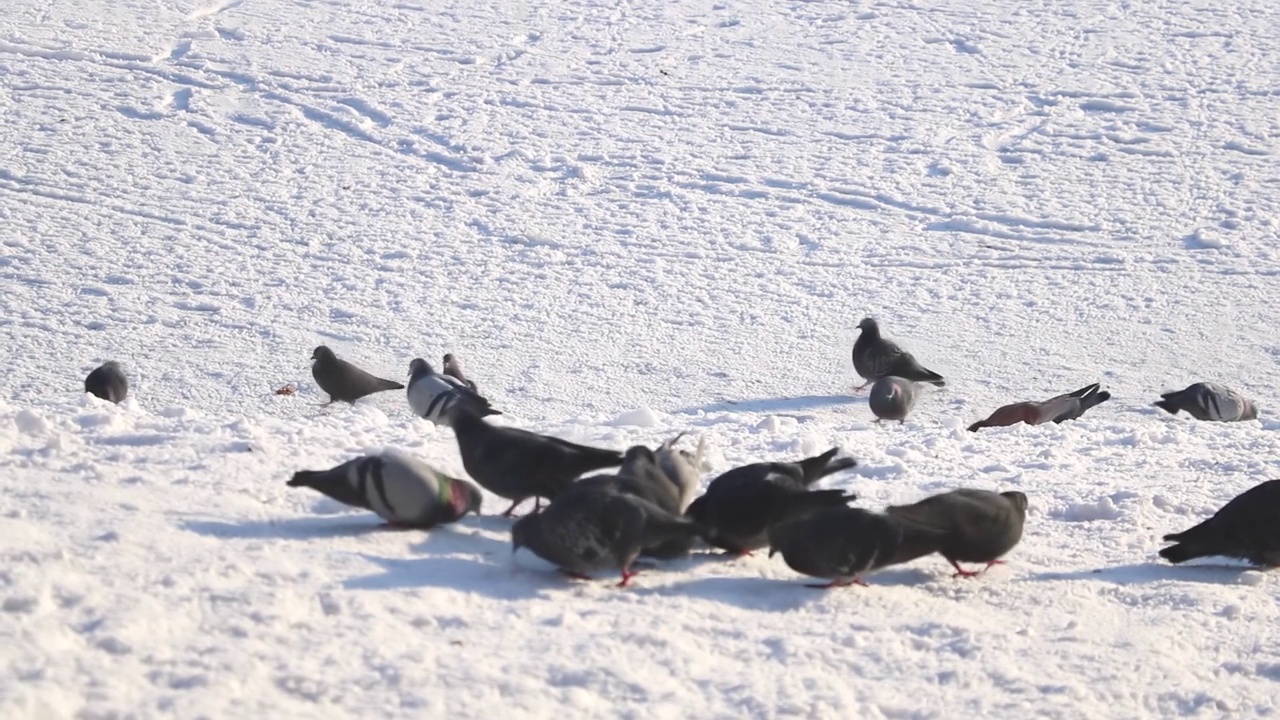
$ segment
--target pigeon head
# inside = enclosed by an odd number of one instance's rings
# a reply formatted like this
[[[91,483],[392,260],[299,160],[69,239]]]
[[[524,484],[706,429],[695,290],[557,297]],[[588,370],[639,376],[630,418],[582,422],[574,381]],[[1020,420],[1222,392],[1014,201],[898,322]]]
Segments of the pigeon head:
[[[1020,513],[1025,514],[1028,506],[1028,499],[1025,493],[1017,491],[1007,491],[1000,494],[1006,498],[1018,509]]]
[[[870,317],[865,317],[857,324],[857,329],[861,330],[867,333],[879,336],[879,329],[877,321]]]
[[[328,362],[336,359],[336,356],[332,350],[326,346],[321,345],[315,348],[311,357],[312,360]]]
[[[472,483],[458,479],[451,479],[450,492],[450,503],[454,509],[457,518],[461,518],[471,511],[479,516],[483,498],[479,488]]]
[[[409,375],[415,377],[421,375],[429,375],[434,374],[433,368],[423,358],[416,358],[410,362],[409,371]]]
[[[445,365],[456,363],[457,361],[456,357],[451,353],[445,353],[441,362]]]
[[[113,360],[103,362],[102,367],[107,368],[117,369],[121,369],[120,362]]]
[[[1240,420],[1250,420],[1257,419],[1259,412],[1256,403],[1249,401],[1245,401]]]

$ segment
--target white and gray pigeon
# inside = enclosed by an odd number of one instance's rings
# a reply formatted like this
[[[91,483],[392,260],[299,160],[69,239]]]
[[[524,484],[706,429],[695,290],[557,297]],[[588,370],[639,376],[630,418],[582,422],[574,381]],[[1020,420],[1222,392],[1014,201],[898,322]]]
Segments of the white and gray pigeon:
[[[831,588],[855,584],[865,585],[862,575],[892,564],[903,536],[903,531],[899,524],[881,514],[859,508],[833,507],[820,510],[808,516],[770,527],[769,533],[770,557],[780,552],[787,565],[797,572],[814,577],[828,579],[830,583],[808,585],[814,588]]]
[[[904,562],[935,552],[941,554],[957,570],[956,577],[973,577],[995,564],[1019,542],[1022,537],[1027,505],[1027,495],[1016,491],[997,493],[980,489],[962,488],[928,497],[911,505],[887,507],[885,514],[902,525],[904,534],[910,535],[911,542],[904,542],[893,562]],[[986,563],[987,567],[980,571],[964,570],[958,562]]]
[[[1262,567],[1273,568],[1280,567],[1280,480],[1269,480],[1255,486],[1231,500],[1210,518],[1183,532],[1165,535],[1163,540],[1178,543],[1163,549],[1158,553],[1170,562],[1175,564],[1199,557],[1220,556],[1243,559]]]
[[[852,348],[852,359],[855,371],[868,381],[854,390],[860,391],[876,380],[889,376],[895,376],[916,382],[926,382],[940,387],[945,386],[945,380],[941,375],[925,368],[907,351],[894,342],[882,337],[878,324],[873,318],[867,317],[861,320],[857,326],[862,332]]]
[[[410,377],[406,392],[407,401],[414,414],[441,426],[451,426],[455,407],[461,404],[469,405],[474,412],[482,416],[499,415],[503,413],[492,408],[488,400],[479,395],[456,378],[438,373],[423,358],[416,358],[410,362]]]
[[[822,508],[843,506],[857,495],[839,490],[809,490],[810,486],[819,479],[836,472],[856,466],[854,458],[836,458],[838,447],[824,453],[795,462],[756,463],[732,469],[718,476],[709,483],[705,493],[691,503],[685,513],[706,530],[705,537],[708,543],[734,555],[745,555],[768,544],[768,529],[773,525],[806,516]]]
[[[913,408],[916,398],[916,387],[914,382],[897,376],[886,376],[875,381],[871,388],[869,396],[869,406],[879,423],[883,420],[895,420],[902,423]]]
[[[424,529],[456,521],[470,511],[479,514],[482,498],[480,490],[468,481],[447,476],[421,460],[399,452],[390,451],[377,455],[360,456],[327,470],[296,472],[287,484],[292,487],[308,487],[346,505],[371,510],[392,526]]]
[[[631,565],[644,548],[695,537],[702,533],[697,525],[688,519],[671,514],[650,502],[634,495],[595,487],[582,487],[569,490],[556,499],[542,512],[521,517],[512,527],[512,552],[523,547],[560,568],[562,573],[581,579],[590,579],[590,573],[612,570],[621,571],[620,587],[627,586],[634,574]]]
[[[1162,394],[1162,400],[1154,403],[1157,407],[1175,415],[1180,411],[1185,411],[1198,420],[1227,422],[1251,420],[1258,418],[1258,410],[1255,402],[1245,397],[1237,391],[1220,384],[1209,382],[1198,382],[1182,390]]]
[[[114,403],[120,403],[127,397],[129,384],[127,378],[117,361],[109,361],[96,368],[87,375],[84,382],[85,392],[90,393],[99,398]]]
[[[465,385],[471,390],[478,393],[478,388],[475,382],[465,376],[462,370],[460,362],[454,354],[450,353],[446,353],[443,357],[442,364],[442,371],[444,375],[452,377]]]

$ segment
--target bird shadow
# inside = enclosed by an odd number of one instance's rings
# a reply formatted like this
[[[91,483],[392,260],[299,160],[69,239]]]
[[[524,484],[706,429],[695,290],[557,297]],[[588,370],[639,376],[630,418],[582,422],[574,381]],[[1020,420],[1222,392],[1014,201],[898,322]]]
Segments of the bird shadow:
[[[780,612],[795,610],[821,598],[823,593],[792,580],[781,581],[756,577],[714,576],[699,578],[648,591],[643,594],[677,595],[722,603],[744,609]]]
[[[392,558],[360,553],[360,557],[377,566],[380,572],[344,580],[343,588],[355,590],[389,590],[429,588],[450,589],[478,594],[501,600],[529,599],[541,596],[544,588],[528,582],[523,572],[504,561],[441,555],[431,555],[415,558]]]
[[[347,518],[335,518],[331,516],[259,520],[232,522],[205,520],[184,520],[180,522],[184,529],[202,535],[224,539],[257,539],[268,538],[300,540],[352,536],[381,532],[407,532],[400,529],[387,526],[374,516],[355,515]]]
[[[1152,563],[1133,564],[1067,572],[1043,572],[1024,577],[1027,581],[1083,580],[1090,579],[1124,586],[1148,584],[1169,581],[1195,582],[1207,584],[1238,585],[1241,573],[1258,569],[1248,565],[1202,564],[1176,566]]]
[[[676,414],[694,414],[700,412],[722,412],[726,411],[745,412],[772,413],[806,410],[841,405],[851,405],[858,401],[851,393],[835,395],[809,395],[794,397],[784,397],[726,400],[682,408],[672,412]]]

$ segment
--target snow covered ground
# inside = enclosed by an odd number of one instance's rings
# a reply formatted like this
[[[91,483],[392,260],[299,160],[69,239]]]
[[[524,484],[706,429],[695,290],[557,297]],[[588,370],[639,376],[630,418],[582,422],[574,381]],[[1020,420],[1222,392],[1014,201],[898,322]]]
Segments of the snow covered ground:
[[[1220,562],[1173,568],[1155,556],[1161,534],[1187,528],[1248,487],[1280,473],[1280,169],[1280,14],[1271,2],[871,2],[728,0],[514,2],[305,0],[5,0],[0,38],[0,718],[290,717],[627,718],[1274,717],[1280,713],[1280,578]],[[857,490],[872,509],[962,485],[1024,491],[1032,498],[1026,536],[1005,565],[973,581],[956,580],[935,557],[873,575],[870,587],[813,592],[778,559],[698,556],[643,571],[627,590],[564,579],[524,552],[511,556],[504,504],[490,496],[484,515],[432,533],[378,531],[378,519],[284,484],[292,472],[395,446],[460,475],[452,433],[411,417],[400,392],[328,409],[308,374],[311,348],[322,343],[384,377],[404,378],[410,358],[455,352],[511,424],[611,447],[706,435],[713,469],[843,447],[862,464],[825,484]],[[848,361],[857,321],[868,313],[947,380],[904,426],[874,426]],[[1044,398],[1100,380],[1116,397],[1072,424],[963,432],[1003,402]],[[1260,400],[1262,420],[1221,426],[1162,415],[1150,402],[1197,380],[1219,380]],[[114,357],[132,378],[131,399],[118,408],[80,393],[85,372]]]

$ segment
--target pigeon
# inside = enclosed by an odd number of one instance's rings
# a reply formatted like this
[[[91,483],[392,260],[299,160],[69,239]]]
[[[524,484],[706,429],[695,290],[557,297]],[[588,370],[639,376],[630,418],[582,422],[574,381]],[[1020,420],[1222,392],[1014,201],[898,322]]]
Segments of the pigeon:
[[[1255,402],[1246,398],[1238,392],[1220,384],[1208,382],[1199,382],[1191,385],[1180,391],[1161,394],[1163,399],[1153,404],[1175,415],[1182,409],[1198,420],[1230,422],[1257,419],[1258,410]]]
[[[705,539],[712,545],[735,555],[747,554],[768,544],[767,531],[771,525],[806,516],[822,508],[843,506],[858,496],[839,490],[809,491],[809,487],[820,478],[857,465],[853,458],[834,459],[839,448],[833,448],[825,453],[796,462],[757,463],[729,470],[711,481],[705,493],[690,504],[686,513],[706,529]]]
[[[1280,480],[1268,480],[1246,491],[1229,502],[1210,518],[1185,531],[1164,536],[1163,540],[1178,543],[1160,550],[1158,554],[1174,564],[1205,556],[1221,556],[1243,559],[1260,566],[1271,568],[1280,567]]]
[[[963,488],[932,496],[910,505],[887,507],[884,513],[903,526],[905,536],[911,536],[900,547],[893,562],[904,562],[936,551],[955,567],[957,577],[973,577],[995,564],[1021,540],[1027,505],[1026,494],[1015,491],[1000,493],[983,490]],[[959,561],[988,563],[982,571],[967,571],[959,565]]]
[[[535,497],[535,513],[541,506],[541,498],[553,499],[584,473],[620,465],[622,461],[622,452],[586,446],[517,428],[493,426],[481,417],[468,405],[459,405],[452,416],[452,423],[464,468],[480,486],[502,497],[512,500],[512,505],[502,515],[509,516],[526,498]]]
[[[617,475],[630,482],[624,483],[635,488],[633,494],[637,494],[652,502],[671,514],[683,514],[681,490],[658,463],[656,452],[643,445],[638,445],[627,449],[624,453],[622,463]],[[592,478],[586,478],[575,484],[580,484]]]
[[[442,426],[450,426],[454,409],[458,404],[468,404],[479,416],[499,415],[503,413],[492,408],[488,400],[484,398],[451,376],[439,374],[423,358],[416,358],[410,362],[410,377],[406,393],[408,403],[414,414]]]
[[[361,456],[324,471],[299,471],[286,483],[292,487],[308,487],[344,504],[373,511],[391,526],[423,529],[456,521],[469,512],[479,514],[482,498],[480,490],[468,481],[446,476],[421,460],[398,452],[386,452],[380,455]]]
[[[940,375],[923,367],[911,354],[892,341],[882,338],[877,321],[867,316],[857,326],[862,332],[852,348],[852,359],[855,371],[868,381],[854,390],[859,392],[873,382],[887,376],[895,376],[915,382],[927,382],[940,387],[945,386],[945,379]]]
[[[915,382],[891,375],[877,379],[870,389],[869,402],[870,408],[877,418],[877,424],[883,420],[896,420],[901,424],[914,405],[916,395]]]
[[[630,567],[643,548],[697,536],[702,531],[689,519],[671,514],[642,498],[601,488],[575,488],[552,501],[544,512],[522,516],[512,527],[512,552],[524,547],[560,568],[565,574],[581,579],[590,579],[589,573],[613,569],[620,570],[622,579],[618,587],[626,587],[634,574]]]
[[[701,481],[699,469],[704,461],[706,452],[705,435],[701,437],[696,450],[692,452],[675,448],[675,444],[684,435],[682,433],[663,443],[654,453],[658,464],[668,478],[677,488],[680,497],[679,512],[683,513],[693,500]]]
[[[114,403],[120,403],[125,399],[128,393],[128,380],[117,361],[109,361],[96,368],[87,375],[84,382],[85,392],[90,393],[99,398]]]
[[[1106,391],[1099,391],[1100,383],[1094,383],[1073,392],[1057,396],[1041,402],[1019,402],[1000,407],[986,419],[970,425],[967,429],[972,432],[987,427],[999,427],[1012,425],[1023,422],[1029,425],[1036,425],[1048,422],[1060,423],[1078,418],[1091,408],[1110,399],[1112,395]]]
[[[881,514],[850,507],[832,507],[819,510],[806,517],[772,526],[768,532],[770,557],[780,552],[787,565],[799,573],[830,580],[828,584],[812,584],[807,587],[826,589],[856,584],[865,585],[861,575],[891,564],[902,539],[903,531],[899,524]]]
[[[478,392],[477,384],[464,375],[459,362],[455,355],[451,353],[447,353],[443,356],[442,365],[443,374],[454,378],[462,383],[473,392]]]
[[[595,492],[600,491],[628,495],[639,498],[678,518],[682,514],[673,508],[678,507],[678,495],[656,465],[632,461],[628,468],[628,459],[636,448],[631,448],[624,457],[624,465],[617,475],[593,475],[574,482],[556,498],[555,502],[563,501],[567,495],[582,492]],[[648,544],[642,547],[641,554],[661,559],[673,559],[686,556],[692,551],[695,535],[686,535],[678,537],[665,539],[657,544]],[[651,453],[647,447],[636,446]]]
[[[404,388],[404,384],[379,378],[336,356],[330,348],[322,345],[315,348],[313,355],[312,375],[319,387],[330,396],[329,403],[340,401],[351,403],[367,395],[377,392]]]

